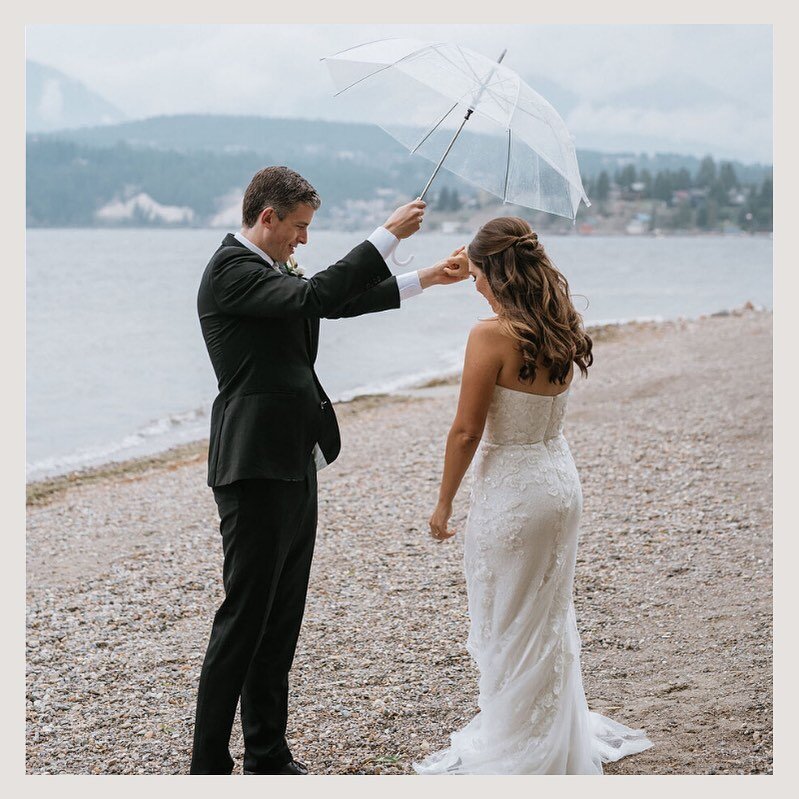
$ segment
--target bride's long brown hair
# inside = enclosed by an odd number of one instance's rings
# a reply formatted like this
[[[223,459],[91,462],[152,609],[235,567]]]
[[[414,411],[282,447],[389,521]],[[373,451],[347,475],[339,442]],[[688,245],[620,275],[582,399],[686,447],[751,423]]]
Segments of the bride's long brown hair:
[[[501,309],[498,318],[503,329],[516,343],[523,357],[518,379],[523,382],[533,382],[539,363],[549,371],[549,382],[565,384],[573,362],[585,377],[593,361],[592,340],[585,331],[582,318],[572,303],[567,280],[552,264],[527,221],[517,217],[500,217],[491,220],[481,227],[467,249],[469,259],[481,269]]]

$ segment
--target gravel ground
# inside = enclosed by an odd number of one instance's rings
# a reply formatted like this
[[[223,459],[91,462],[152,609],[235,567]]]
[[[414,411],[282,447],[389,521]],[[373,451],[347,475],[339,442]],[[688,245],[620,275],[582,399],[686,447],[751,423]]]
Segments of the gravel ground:
[[[585,500],[575,591],[585,687],[590,707],[647,731],[655,747],[605,768],[609,774],[727,774],[772,772],[772,663],[771,314],[748,310],[686,322],[635,324],[598,331],[591,377],[574,385],[565,431],[580,470]],[[222,598],[221,548],[212,493],[205,485],[204,449],[201,443],[158,458],[30,486],[27,531],[27,773],[187,774],[197,681],[214,611]],[[320,774],[409,774],[412,761],[447,743],[447,735],[476,713],[476,671],[464,646],[468,629],[460,536],[442,544],[429,539],[425,528],[436,494],[446,433],[454,413],[457,385],[439,385],[402,397],[367,398],[339,407],[344,448],[338,463],[320,474],[320,526],[304,625],[292,675],[289,741],[296,756]],[[454,525],[462,529],[468,495],[466,483],[455,506]],[[243,744],[237,719],[231,746],[240,768]]]

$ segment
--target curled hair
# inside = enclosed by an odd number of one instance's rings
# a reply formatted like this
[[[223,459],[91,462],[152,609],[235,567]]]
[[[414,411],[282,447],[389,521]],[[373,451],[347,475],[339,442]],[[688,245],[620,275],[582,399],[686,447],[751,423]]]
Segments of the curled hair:
[[[498,317],[503,330],[514,339],[523,358],[518,380],[530,383],[535,379],[537,367],[541,365],[549,371],[549,382],[565,384],[573,362],[585,377],[593,361],[592,340],[585,331],[582,318],[573,305],[566,277],[553,266],[536,234],[525,220],[517,217],[501,217],[491,220],[481,227],[467,249],[469,259],[482,270],[501,310]]]
[[[321,206],[321,199],[312,185],[298,173],[285,166],[270,166],[260,170],[254,175],[245,192],[242,209],[242,223],[245,228],[253,228],[261,212],[268,206],[273,207],[279,219],[283,219],[300,204],[305,204],[316,210]]]

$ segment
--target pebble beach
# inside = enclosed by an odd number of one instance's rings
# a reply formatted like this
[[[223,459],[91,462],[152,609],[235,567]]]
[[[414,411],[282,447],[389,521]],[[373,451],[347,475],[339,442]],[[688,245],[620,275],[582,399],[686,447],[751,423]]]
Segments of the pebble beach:
[[[632,323],[595,329],[594,364],[587,380],[574,379],[564,428],[583,483],[584,506],[575,582],[575,600],[588,707],[645,731],[655,746],[604,768],[610,774],[772,774],[772,314],[751,307],[691,320]],[[30,774],[187,774],[189,766],[197,682],[214,612],[223,598],[221,545],[215,502],[205,482],[206,441],[158,455],[27,485],[26,771]],[[397,394],[365,397],[337,406],[343,444],[340,459],[319,474],[319,529],[303,628],[291,677],[288,744],[314,774],[413,774],[411,763],[448,744],[448,736],[477,712],[477,671],[465,648],[468,627],[461,534],[468,505],[468,475],[454,506],[455,538],[440,544],[427,533],[458,393],[456,379]],[[230,745],[240,774],[243,746],[238,718]]]

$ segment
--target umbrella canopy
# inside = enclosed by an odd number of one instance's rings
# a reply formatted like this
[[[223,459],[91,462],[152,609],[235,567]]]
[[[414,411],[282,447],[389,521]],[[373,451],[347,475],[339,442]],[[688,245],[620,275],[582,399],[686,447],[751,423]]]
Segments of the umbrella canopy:
[[[446,152],[445,168],[505,201],[574,219],[581,200],[590,205],[582,185],[573,140],[560,116],[551,105],[505,65],[457,44],[403,39],[388,39],[360,45],[323,59],[339,95],[349,98],[353,112],[367,109],[370,118],[406,148],[438,164]],[[463,128],[453,143],[453,138],[459,127]]]

